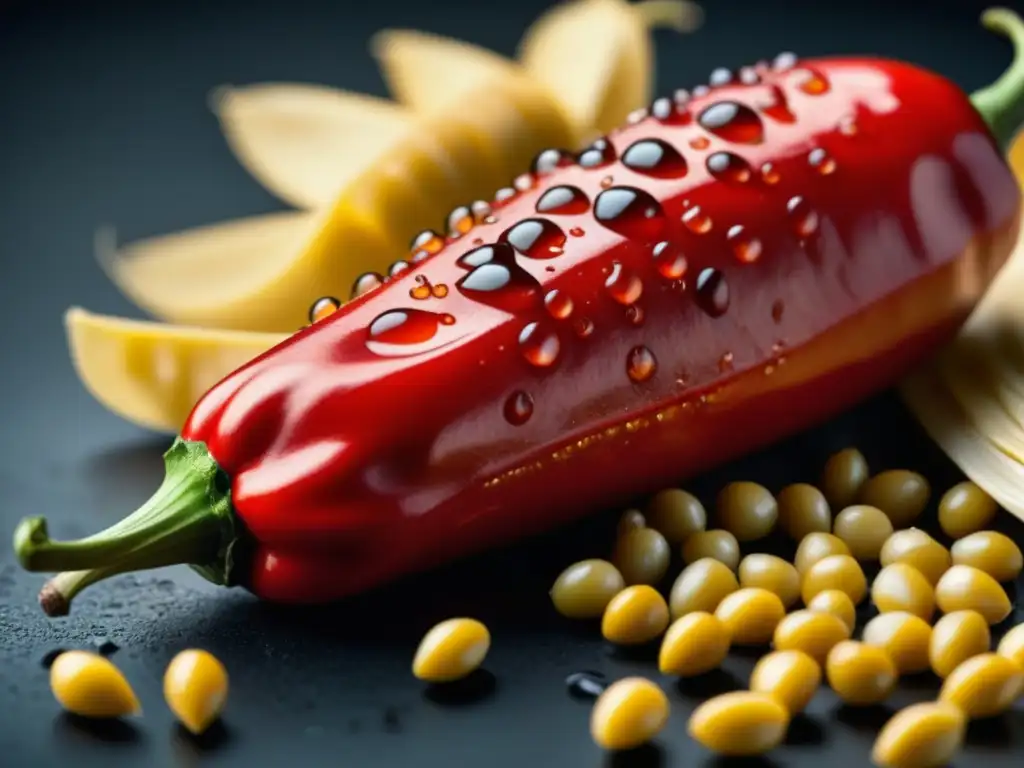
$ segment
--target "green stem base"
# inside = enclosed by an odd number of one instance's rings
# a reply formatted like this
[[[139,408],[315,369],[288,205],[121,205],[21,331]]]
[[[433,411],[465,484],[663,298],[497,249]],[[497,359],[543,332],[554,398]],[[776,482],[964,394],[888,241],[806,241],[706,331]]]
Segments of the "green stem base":
[[[28,571],[61,572],[45,585],[39,596],[43,611],[52,616],[66,614],[74,597],[89,585],[118,574],[176,564],[190,564],[212,582],[230,584],[232,568],[232,554],[236,541],[235,519],[231,507],[229,481],[203,443],[178,439],[165,454],[166,477],[154,495],[134,513],[104,531],[77,541],[54,541],[49,538],[45,517],[25,518],[14,533],[14,549],[23,567]]]

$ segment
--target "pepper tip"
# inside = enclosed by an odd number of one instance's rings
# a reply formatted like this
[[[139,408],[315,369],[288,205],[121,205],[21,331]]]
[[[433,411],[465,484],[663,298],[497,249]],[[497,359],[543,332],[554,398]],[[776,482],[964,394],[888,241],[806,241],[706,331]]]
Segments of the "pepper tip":
[[[40,591],[38,598],[39,605],[47,616],[52,618],[57,617],[67,616],[70,609],[70,601],[51,580],[44,585]]]

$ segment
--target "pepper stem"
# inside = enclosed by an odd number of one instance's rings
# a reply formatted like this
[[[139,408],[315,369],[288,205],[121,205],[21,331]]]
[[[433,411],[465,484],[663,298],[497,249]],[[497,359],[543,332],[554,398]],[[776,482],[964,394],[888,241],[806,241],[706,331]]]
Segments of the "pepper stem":
[[[61,572],[44,586],[39,597],[44,612],[51,616],[66,615],[75,596],[86,587],[96,582],[118,574],[176,564],[191,564],[212,582],[227,583],[230,576],[232,551],[236,536],[230,498],[230,484],[203,442],[188,441],[178,438],[165,454],[165,479],[154,495],[134,513],[100,533],[75,541],[54,541],[49,538],[45,517],[23,519],[14,532],[14,549],[23,567],[28,571]]]
[[[996,82],[972,94],[971,101],[989,126],[999,144],[1004,150],[1008,148],[1024,121],[1024,23],[1018,14],[1008,8],[990,8],[981,15],[981,22],[986,28],[1009,38],[1014,48],[1014,56],[1010,65]]]
[[[702,8],[695,3],[687,0],[641,0],[631,6],[649,29],[660,28],[668,28],[680,33],[695,32],[701,26],[704,17]]]

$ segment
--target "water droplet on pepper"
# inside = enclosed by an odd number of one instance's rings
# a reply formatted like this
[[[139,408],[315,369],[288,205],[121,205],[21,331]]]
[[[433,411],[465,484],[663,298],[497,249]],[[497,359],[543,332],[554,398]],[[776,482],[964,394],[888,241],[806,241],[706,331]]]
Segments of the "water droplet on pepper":
[[[724,314],[728,309],[730,300],[729,289],[724,275],[717,269],[709,267],[702,270],[697,277],[695,293],[697,305],[712,317],[718,317]]]
[[[422,275],[415,276],[415,285],[410,289],[409,293],[410,297],[416,300],[426,300],[432,296],[432,287],[427,278]]]
[[[743,144],[761,144],[764,139],[764,127],[760,117],[749,107],[736,101],[718,101],[706,107],[697,118],[699,124],[707,131],[729,142]]]
[[[644,139],[636,142],[626,149],[622,156],[622,164],[634,171],[652,177],[665,179],[680,178],[687,174],[688,168],[686,161],[676,148],[661,139]]]
[[[685,226],[691,231],[697,234],[705,234],[711,231],[713,227],[712,219],[708,215],[704,213],[700,206],[694,206],[683,213],[682,220]]]
[[[816,148],[809,153],[808,157],[808,161],[821,175],[828,175],[832,173],[836,170],[836,164],[834,159],[830,157],[824,148]]]
[[[797,87],[806,94],[813,95],[821,95],[830,91],[830,86],[826,78],[820,73],[809,68],[803,68],[793,75],[798,78]]]
[[[580,338],[585,338],[590,336],[594,329],[594,323],[589,318],[583,317],[579,317],[573,321],[573,329]]]
[[[742,225],[735,225],[727,231],[727,240],[730,244],[736,257],[740,262],[749,264],[757,261],[762,252],[762,245],[759,239],[751,236]]]
[[[377,316],[370,324],[368,331],[369,341],[387,345],[413,345],[428,341],[436,335],[439,324],[449,325],[454,323],[454,318],[449,315],[441,315],[431,312],[414,309],[401,309],[397,310],[389,310]]]
[[[780,178],[781,178],[779,173],[772,163],[765,163],[760,170],[761,178],[766,184],[773,185],[779,182]]]
[[[808,237],[818,230],[819,222],[819,216],[802,196],[794,196],[787,202],[787,212],[793,224],[794,229],[797,235],[802,238]]]
[[[712,71],[709,77],[709,84],[713,87],[721,87],[730,84],[734,78],[732,71],[725,67],[718,67]]]
[[[644,314],[642,309],[639,305],[635,304],[626,308],[626,312],[625,312],[627,321],[633,325],[638,326],[642,325],[644,320]]]
[[[366,272],[355,279],[349,298],[354,299],[367,293],[379,287],[383,284],[384,280],[383,276],[375,272]]]
[[[594,203],[594,215],[596,220],[605,227],[625,237],[645,242],[657,242],[664,228],[664,212],[655,198],[645,191],[633,187],[621,186],[608,189],[600,193]]]
[[[746,183],[751,179],[752,169],[745,159],[731,152],[722,151],[713,153],[707,157],[706,164],[709,173],[717,179],[724,181],[736,183]]]
[[[685,99],[681,101],[662,97],[654,101],[651,108],[652,115],[662,124],[679,126],[688,124],[692,121],[692,117],[686,108],[686,104],[689,97],[688,92]]]
[[[452,210],[447,219],[447,226],[450,236],[457,237],[466,234],[472,229],[475,224],[475,220],[471,210],[468,206],[459,206]]]
[[[632,348],[628,353],[626,363],[626,370],[628,378],[635,383],[641,383],[647,381],[655,374],[657,367],[657,361],[652,351],[643,345]]]
[[[719,360],[718,368],[720,372],[724,373],[732,370],[734,357],[732,352],[725,352]]]
[[[581,167],[590,169],[607,166],[616,160],[617,156],[613,146],[607,139],[603,138],[597,140],[589,147],[581,152],[577,161]]]
[[[772,68],[777,72],[783,72],[792,69],[798,61],[798,58],[796,54],[791,52],[783,52],[776,56],[772,63]]]
[[[544,298],[544,303],[550,315],[557,319],[566,319],[571,315],[574,309],[574,304],[571,298],[567,294],[559,290],[555,289],[548,292]]]
[[[445,243],[444,239],[438,232],[428,229],[420,232],[413,238],[410,244],[410,252],[415,253],[419,251],[424,251],[431,255],[438,253],[444,247]]]
[[[521,253],[530,258],[537,259],[549,259],[561,254],[567,238],[562,229],[552,222],[545,219],[534,218],[522,220],[501,234],[500,240],[508,243]]]
[[[686,274],[688,263],[681,250],[668,241],[662,241],[654,246],[652,253],[657,271],[665,278],[671,280],[681,279]]]
[[[560,351],[560,342],[557,334],[536,322],[532,322],[525,326],[521,332],[519,338],[520,349],[525,359],[536,367],[549,367],[555,363]]]
[[[411,268],[411,264],[403,260],[394,262],[390,267],[388,271],[389,277],[393,278]]]
[[[574,227],[569,230],[569,234],[574,237],[581,237],[585,235],[585,230],[579,227]]]
[[[586,194],[577,187],[569,185],[561,185],[550,188],[541,196],[536,205],[536,212],[557,215],[575,215],[587,212],[590,207],[590,202]]]
[[[641,280],[636,274],[624,267],[621,263],[616,261],[612,265],[611,271],[605,282],[605,286],[614,300],[626,306],[634,304],[640,297],[643,291],[643,284]]]
[[[308,315],[309,322],[312,324],[324,319],[334,314],[340,308],[341,303],[338,299],[328,296],[320,298],[311,305]]]
[[[518,191],[512,187],[503,187],[496,191],[494,198],[494,206],[499,207],[505,205],[518,196]]]
[[[542,151],[535,157],[531,166],[532,173],[537,176],[544,176],[554,172],[556,169],[572,165],[574,161],[572,154],[562,149],[550,148]]]
[[[503,410],[504,416],[507,422],[514,426],[520,426],[526,423],[531,418],[534,408],[534,402],[532,397],[526,392],[519,390],[511,394],[505,402]]]
[[[689,146],[696,150],[702,150],[707,149],[710,145],[710,140],[703,136],[699,136],[689,140]]]

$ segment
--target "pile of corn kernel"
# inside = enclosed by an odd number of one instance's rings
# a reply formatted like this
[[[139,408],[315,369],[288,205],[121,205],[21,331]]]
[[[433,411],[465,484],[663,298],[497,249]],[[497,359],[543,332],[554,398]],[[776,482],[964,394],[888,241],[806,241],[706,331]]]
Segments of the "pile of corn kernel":
[[[60,653],[50,665],[50,687],[57,701],[70,713],[86,718],[115,718],[141,714],[139,702],[130,684],[118,668],[107,658],[92,652],[73,650]],[[164,674],[164,697],[170,709],[185,728],[196,736],[203,733],[219,718],[227,699],[228,677],[222,663],[206,651],[190,649],[179,653],[171,660]]]
[[[972,482],[960,482],[940,497],[939,526],[954,543],[949,549],[914,524],[928,505],[932,490],[923,476],[907,470],[887,470],[871,476],[864,456],[855,449],[842,450],[827,461],[818,487],[799,482],[774,495],[756,482],[735,482],[723,487],[716,500],[714,530],[699,499],[680,489],[668,489],[652,497],[645,514],[632,510],[624,513],[610,560],[588,559],[565,568],[550,590],[554,608],[570,619],[600,619],[602,635],[612,644],[626,646],[660,642],[658,671],[669,676],[692,677],[717,669],[736,645],[771,649],[755,664],[747,689],[707,699],[690,715],[688,733],[710,751],[729,756],[764,755],[784,741],[791,718],[804,709],[824,680],[846,706],[867,706],[885,701],[902,675],[931,670],[943,681],[937,701],[912,705],[895,714],[879,732],[870,757],[881,768],[923,768],[946,765],[962,746],[968,721],[1000,715],[1024,694],[1024,623],[1010,629],[992,653],[991,627],[1008,619],[1013,606],[1001,583],[1014,581],[1024,566],[1021,550],[1009,537],[988,528],[997,511],[997,504]],[[656,737],[668,720],[670,702],[660,687],[648,679],[631,677],[616,681],[600,694],[591,713],[591,736],[600,747],[613,751],[637,747]],[[431,682],[451,681],[469,674],[483,662],[491,640],[482,623],[465,618],[443,621],[425,636],[412,663],[415,676]],[[778,527],[798,543],[793,563],[772,554],[739,552],[772,533]],[[680,549],[685,566],[665,596],[655,588],[667,575],[673,548]],[[855,640],[856,606],[869,597],[878,611]],[[861,564],[875,562],[882,567],[870,585]]]

